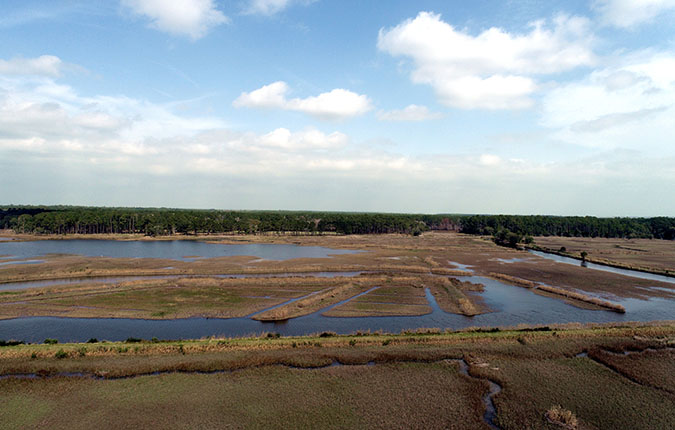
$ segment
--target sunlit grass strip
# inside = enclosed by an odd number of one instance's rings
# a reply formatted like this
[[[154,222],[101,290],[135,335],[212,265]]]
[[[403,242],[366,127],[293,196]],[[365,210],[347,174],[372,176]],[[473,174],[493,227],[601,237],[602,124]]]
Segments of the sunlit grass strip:
[[[492,272],[487,275],[491,278],[509,283],[510,284],[527,288],[534,288],[538,286],[536,282],[504,274]]]
[[[593,297],[592,297],[579,293],[559,288],[545,285],[539,285],[536,289],[571,299],[580,301],[594,305],[611,310],[615,312],[622,313],[626,312],[625,308],[621,305],[613,303]]]

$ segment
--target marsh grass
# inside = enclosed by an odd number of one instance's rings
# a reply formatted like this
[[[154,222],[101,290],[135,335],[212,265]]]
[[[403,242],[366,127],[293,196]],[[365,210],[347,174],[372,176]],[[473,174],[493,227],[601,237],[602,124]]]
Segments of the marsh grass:
[[[583,294],[555,287],[544,285],[539,285],[536,289],[571,299],[587,303],[619,313],[624,313],[626,312],[625,308],[621,305],[613,303]]]
[[[578,426],[578,421],[574,413],[570,411],[563,408],[559,405],[555,405],[546,411],[545,416],[547,421],[557,426],[566,430],[576,430]]]

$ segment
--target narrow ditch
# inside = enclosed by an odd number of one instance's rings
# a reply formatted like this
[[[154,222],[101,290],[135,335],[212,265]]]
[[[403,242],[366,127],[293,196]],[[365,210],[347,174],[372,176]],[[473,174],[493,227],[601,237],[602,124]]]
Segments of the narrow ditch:
[[[575,355],[575,358],[586,358],[620,376],[638,385],[663,392],[672,394],[671,392],[663,388],[646,383],[626,374],[618,368],[610,364],[606,363],[588,355],[587,351],[583,351]],[[616,352],[605,349],[600,349],[600,351],[610,355],[621,356],[625,356],[637,354],[641,354],[647,352],[670,351],[675,351],[675,347],[654,348],[649,347],[641,350],[628,350],[620,352]]]
[[[469,372],[469,366],[465,359],[449,359],[448,361],[453,361],[459,363],[460,369],[460,373],[473,379],[480,380],[486,380],[489,385],[489,389],[482,399],[485,406],[485,411],[483,415],[483,419],[490,428],[494,430],[502,430],[496,423],[497,413],[493,398],[502,391],[502,387],[495,382],[489,379],[472,376]]]

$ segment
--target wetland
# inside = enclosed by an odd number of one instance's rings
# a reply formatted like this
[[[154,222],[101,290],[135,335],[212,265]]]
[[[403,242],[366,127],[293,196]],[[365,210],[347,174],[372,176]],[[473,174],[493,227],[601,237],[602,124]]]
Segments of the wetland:
[[[525,251],[499,247],[487,238],[433,231],[421,235],[209,236],[180,241],[163,238],[127,241],[124,236],[94,240],[23,236],[2,242],[0,274],[0,365],[1,421],[6,428],[79,428],[77,423],[114,422],[118,428],[221,428],[224,422],[233,428],[442,428],[481,429],[560,428],[556,417],[572,417],[578,428],[668,428],[675,424],[672,368],[675,339],[675,285],[662,279],[648,279],[555,261]],[[171,415],[161,412],[173,404]]]

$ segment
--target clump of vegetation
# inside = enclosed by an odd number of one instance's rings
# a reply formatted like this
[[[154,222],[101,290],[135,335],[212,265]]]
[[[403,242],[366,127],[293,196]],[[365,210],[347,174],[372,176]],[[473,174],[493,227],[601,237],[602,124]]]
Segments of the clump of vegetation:
[[[98,339],[96,338],[91,338],[86,342],[89,343],[98,343]]]
[[[50,338],[46,338],[43,343],[51,345],[59,343],[57,339]]]
[[[25,343],[24,341],[10,340],[0,340],[0,347],[7,346],[15,346],[20,345]]]
[[[501,229],[493,234],[493,240],[497,245],[509,247],[513,248],[517,248],[519,243],[524,238],[521,234],[513,232],[507,229]]]
[[[569,430],[574,430],[578,428],[578,421],[574,413],[561,407],[560,405],[555,405],[545,412],[545,416],[547,421],[564,429]]]
[[[139,343],[143,340],[142,339],[133,337],[128,337],[125,342],[128,343]]]
[[[63,359],[68,357],[70,355],[62,349],[59,349],[55,354],[55,358],[59,359]]]

